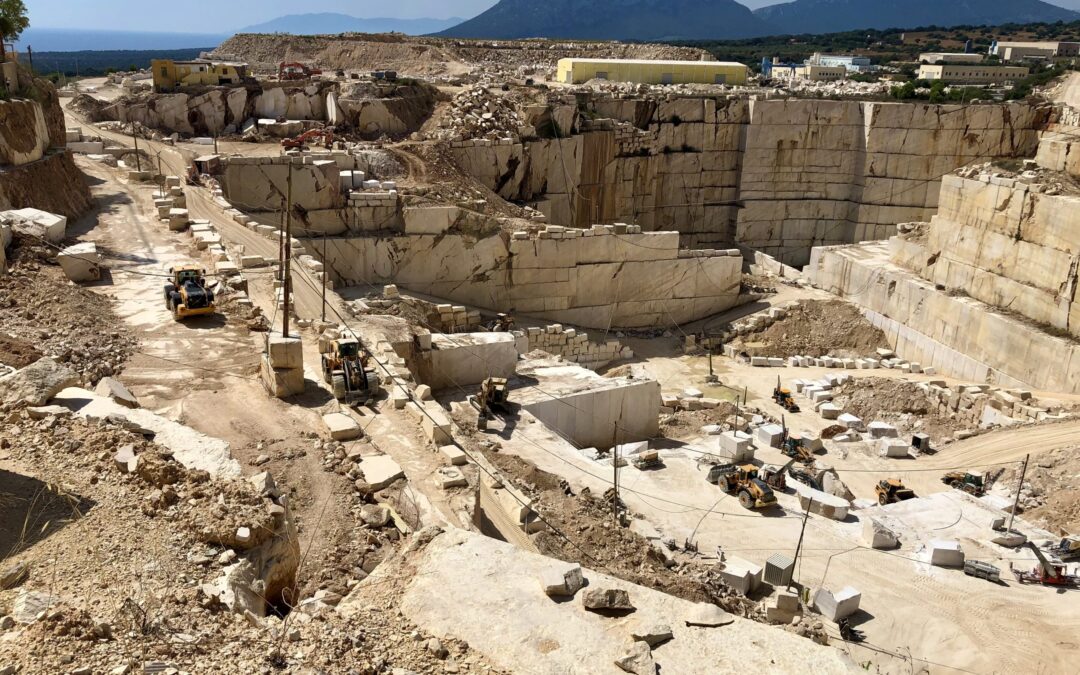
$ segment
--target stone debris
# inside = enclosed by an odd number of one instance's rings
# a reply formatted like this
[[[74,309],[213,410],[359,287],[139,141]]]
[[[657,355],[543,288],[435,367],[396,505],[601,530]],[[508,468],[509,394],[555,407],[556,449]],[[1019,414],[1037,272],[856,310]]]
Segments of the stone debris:
[[[693,609],[685,618],[686,626],[717,627],[728,625],[735,621],[735,617],[719,607],[710,603],[698,603]]]
[[[49,358],[43,358],[30,365],[6,376],[0,377],[0,399],[6,403],[23,402],[31,406],[43,406],[57,394],[65,388],[76,386],[80,383],[80,377],[75,371]]]
[[[575,565],[567,569],[555,569],[545,570],[541,579],[541,585],[546,595],[553,597],[573,597],[584,585],[585,580],[580,565]]]
[[[661,623],[642,623],[632,631],[631,635],[634,640],[646,643],[650,648],[654,648],[663,643],[673,639],[673,632],[669,625]]]
[[[611,588],[589,588],[582,594],[582,603],[585,608],[594,611],[631,611],[635,609],[626,590]]]
[[[41,620],[54,607],[58,605],[60,599],[47,593],[23,590],[15,599],[12,605],[10,615],[18,624],[29,624]]]
[[[137,408],[141,407],[137,398],[119,381],[111,377],[105,377],[100,380],[94,391],[97,395],[106,397],[127,408]]]
[[[650,645],[642,641],[635,641],[628,648],[624,655],[615,660],[615,665],[625,672],[635,675],[656,675],[657,667],[652,655]]]

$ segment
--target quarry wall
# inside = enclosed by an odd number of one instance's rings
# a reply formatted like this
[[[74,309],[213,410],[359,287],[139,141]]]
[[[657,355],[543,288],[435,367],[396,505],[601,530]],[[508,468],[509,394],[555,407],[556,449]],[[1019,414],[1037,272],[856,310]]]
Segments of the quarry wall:
[[[631,221],[649,229],[677,229],[688,246],[743,244],[757,248],[790,265],[805,265],[813,246],[885,238],[897,222],[929,219],[937,207],[939,177],[963,165],[994,158],[1032,156],[1037,148],[1039,131],[1049,117],[1048,109],[1019,104],[969,106],[815,100],[751,100],[734,98],[679,98],[668,101],[601,99],[589,102],[590,112],[575,135],[523,142],[483,139],[454,142],[452,150],[462,167],[505,198],[533,203],[554,223],[582,226],[597,222]]]
[[[717,313],[739,304],[742,258],[719,251],[680,251],[678,232],[664,232],[618,235],[601,226],[572,238],[554,239],[503,232],[484,237],[455,233],[338,237],[327,239],[326,265],[337,283],[398,284],[410,290],[495,311],[522,313],[590,328],[671,326]],[[307,247],[321,253],[322,240]]]
[[[0,210],[34,208],[76,219],[90,208],[91,198],[85,179],[75,165],[70,153],[62,149],[66,142],[62,111],[54,87],[47,81],[32,77],[26,71],[20,70],[18,98],[0,101]]]
[[[968,380],[1058,392],[1080,393],[1080,347],[1076,341],[1053,335],[1021,319],[1007,314],[973,298],[947,293],[914,273],[891,263],[889,244],[879,242],[855,246],[815,248],[805,272],[815,285],[858,304],[878,327],[883,329],[898,353],[905,359],[934,367],[943,374]]]
[[[976,179],[952,175],[942,180],[940,212],[932,219],[925,245],[898,239],[894,244],[894,260],[928,280],[949,289],[958,289],[978,300],[1074,335],[1080,335],[1080,308],[1077,304],[1078,268],[1080,264],[1080,196],[1046,195],[1041,185],[1028,185],[1009,178],[984,175]]]

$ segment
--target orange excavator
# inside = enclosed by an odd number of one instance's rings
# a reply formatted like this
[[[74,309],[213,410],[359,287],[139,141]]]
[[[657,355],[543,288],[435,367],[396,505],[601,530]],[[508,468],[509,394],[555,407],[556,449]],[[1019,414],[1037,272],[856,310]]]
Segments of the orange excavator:
[[[312,141],[318,139],[322,139],[322,143],[325,148],[329,149],[333,146],[334,136],[333,132],[327,129],[313,129],[291,138],[282,139],[281,144],[283,148],[290,149],[303,148]]]

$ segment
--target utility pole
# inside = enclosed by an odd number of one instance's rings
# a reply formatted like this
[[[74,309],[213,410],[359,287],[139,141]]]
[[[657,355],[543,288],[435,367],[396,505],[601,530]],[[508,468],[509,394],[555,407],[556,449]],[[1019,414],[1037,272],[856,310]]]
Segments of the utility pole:
[[[1013,522],[1018,508],[1018,504],[1026,473],[1030,457],[1029,453],[1025,458],[1022,468],[1022,471],[1019,484],[1018,485],[1013,507],[1011,511],[1007,527],[1006,528],[1006,534],[1011,534],[1012,532]]]
[[[214,155],[219,154],[218,147],[218,135],[216,131],[215,131],[213,135],[214,151]]]
[[[321,296],[322,303],[321,318],[322,322],[326,323],[326,305],[327,277],[328,272],[327,251],[327,233],[324,229],[323,235],[322,258],[323,265],[321,281],[322,281]]]
[[[799,555],[803,541],[805,529],[809,514],[813,504],[813,498],[811,497],[806,509],[800,532],[800,534],[792,564],[792,572],[793,570],[792,578],[793,580],[794,574],[795,564],[798,560]],[[790,579],[787,588],[790,589],[791,585]]]
[[[139,155],[138,142],[136,131],[136,123],[133,119],[132,124],[132,135],[137,165],[137,171],[141,172],[141,160]]]
[[[291,268],[290,264],[291,254],[291,221],[292,199],[292,181],[293,165],[290,157],[287,173],[287,191],[285,221],[283,244],[282,278],[283,298],[283,338],[289,338],[289,319],[291,284]]]
[[[619,447],[617,439],[618,433],[618,422],[616,422],[613,432],[613,445],[612,449],[613,457],[613,470],[614,474],[613,481],[613,487],[614,491],[612,503],[613,514],[616,526],[620,525],[619,510],[619,465],[620,461],[619,452]]]

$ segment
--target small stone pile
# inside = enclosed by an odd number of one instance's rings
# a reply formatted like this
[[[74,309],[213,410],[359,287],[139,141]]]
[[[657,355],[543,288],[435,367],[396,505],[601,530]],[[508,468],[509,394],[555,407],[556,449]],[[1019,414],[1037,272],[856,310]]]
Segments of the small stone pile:
[[[632,359],[635,354],[628,346],[623,345],[617,340],[609,340],[602,343],[590,341],[587,333],[578,331],[572,328],[565,328],[560,324],[553,324],[543,328],[528,328],[525,332],[518,331],[514,334],[528,339],[528,351],[541,350],[589,368],[600,368],[616,360]]]
[[[442,120],[442,128],[437,136],[445,140],[458,141],[482,138],[496,140],[509,138],[514,139],[519,138],[520,130],[524,123],[513,106],[495,96],[487,88],[480,86],[473,86],[455,95],[451,103],[451,109]]]

